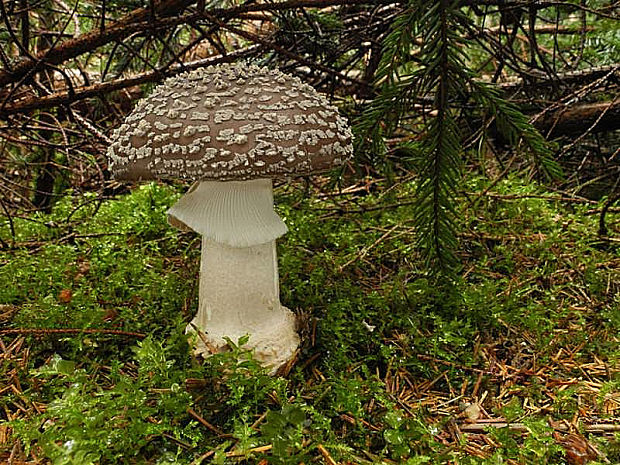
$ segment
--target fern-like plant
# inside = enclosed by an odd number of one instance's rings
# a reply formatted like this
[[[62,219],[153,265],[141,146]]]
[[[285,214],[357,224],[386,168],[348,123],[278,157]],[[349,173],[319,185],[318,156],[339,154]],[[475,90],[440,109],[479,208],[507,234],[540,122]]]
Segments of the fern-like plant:
[[[506,100],[491,85],[476,81],[474,72],[470,69],[465,38],[475,28],[460,1],[452,0],[410,0],[406,8],[393,23],[391,31],[384,41],[383,54],[376,78],[379,94],[362,113],[356,125],[357,143],[380,159],[386,152],[385,139],[397,132],[406,139],[401,148],[415,154],[419,179],[413,216],[417,230],[417,243],[429,269],[444,277],[453,277],[459,265],[456,252],[458,246],[456,197],[461,174],[464,135],[460,131],[459,120],[463,106],[473,104],[496,119],[498,129],[511,143],[522,139],[545,171],[553,175],[557,174],[557,165],[553,162],[548,145],[517,107]],[[415,149],[410,149],[415,140]]]

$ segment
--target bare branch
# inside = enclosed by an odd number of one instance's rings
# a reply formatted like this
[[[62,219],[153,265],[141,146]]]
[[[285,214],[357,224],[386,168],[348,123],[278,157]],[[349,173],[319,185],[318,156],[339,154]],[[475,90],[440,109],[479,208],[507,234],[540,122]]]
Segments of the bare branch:
[[[259,44],[231,53],[224,56],[220,55],[187,63],[182,68],[178,65],[172,66],[166,70],[158,69],[142,73],[129,78],[112,80],[75,89],[72,96],[68,91],[62,91],[42,97],[32,97],[16,101],[15,103],[6,105],[0,113],[0,117],[5,118],[13,114],[26,112],[36,109],[47,108],[71,103],[76,101],[135,86],[141,84],[160,80],[165,76],[171,76],[182,72],[220,63],[230,62],[257,54],[263,48]]]

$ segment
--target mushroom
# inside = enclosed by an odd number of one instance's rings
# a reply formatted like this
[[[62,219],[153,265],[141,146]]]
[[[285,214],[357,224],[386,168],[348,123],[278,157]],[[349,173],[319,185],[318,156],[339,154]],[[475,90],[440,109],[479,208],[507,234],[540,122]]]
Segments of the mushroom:
[[[272,180],[324,171],[340,164],[352,154],[352,135],[347,123],[323,96],[297,78],[275,70],[250,66],[226,64],[208,67],[169,78],[138,104],[122,125],[114,131],[108,152],[111,173],[119,180],[179,179],[196,181],[190,189],[169,211],[169,222],[178,228],[194,230],[202,235],[202,248],[198,313],[187,328],[187,332],[201,331],[194,352],[205,356],[227,348],[226,338],[236,341],[244,335],[250,335],[247,347],[254,350],[256,358],[274,370],[289,360],[299,344],[293,312],[280,304],[276,239],[286,233],[287,227],[275,212],[273,206]]]

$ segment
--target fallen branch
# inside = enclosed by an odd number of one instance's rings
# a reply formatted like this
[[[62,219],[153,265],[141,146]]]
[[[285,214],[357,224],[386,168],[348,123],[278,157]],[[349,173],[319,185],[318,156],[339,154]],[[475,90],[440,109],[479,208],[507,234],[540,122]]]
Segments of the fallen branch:
[[[325,460],[325,462],[329,465],[337,465],[337,462],[332,458],[330,454],[327,450],[322,444],[317,444],[317,448]]]
[[[12,335],[16,334],[23,335],[28,335],[43,336],[65,334],[102,334],[123,336],[141,339],[145,338],[146,334],[142,333],[108,329],[87,329],[73,328],[49,329],[15,328],[17,329],[8,329],[0,330],[0,336],[5,335]]]
[[[266,446],[261,446],[249,449],[245,451],[238,451],[240,452],[234,451],[235,450],[226,453],[226,457],[245,457],[250,453],[264,453],[269,451],[274,447],[271,445],[264,445]]]
[[[219,435],[219,436],[223,436],[224,434],[221,430],[210,423],[206,420],[193,409],[189,406],[186,410],[188,414],[189,414],[205,427],[211,431]]]
[[[58,65],[81,55],[92,51],[109,43],[122,41],[134,33],[145,29],[145,21],[148,28],[160,26],[164,23],[168,26],[189,23],[200,18],[200,13],[182,16],[178,14],[193,4],[197,0],[164,0],[154,4],[154,15],[150,8],[139,8],[126,15],[117,21],[109,24],[103,30],[99,29],[63,42],[35,56],[36,61],[25,59],[13,66],[12,70],[0,71],[0,87],[20,81],[23,77],[41,69],[47,64]],[[217,8],[209,11],[210,15],[220,18],[234,17],[238,15],[253,12],[279,11],[297,8],[320,8],[330,6],[367,4],[390,4],[396,2],[388,0],[296,0],[274,3],[249,3],[229,8]],[[153,15],[159,18],[168,17],[165,21],[160,20],[149,23]]]
[[[151,19],[151,8],[138,8],[115,22],[108,25],[102,30],[97,30],[60,43],[55,47],[46,49],[35,56],[36,61],[25,59],[19,62],[10,70],[0,71],[0,87],[17,82],[26,76],[41,69],[46,65],[58,65],[111,42],[120,41],[144,27],[142,23]],[[193,0],[167,0],[154,3],[154,13],[160,17],[180,12],[195,1]]]
[[[612,131],[620,128],[620,100],[616,101],[570,106],[569,106],[547,114],[542,118],[538,119],[534,124],[537,129],[549,137],[556,137],[562,135],[571,135],[580,134],[587,128],[593,132]]]
[[[527,426],[522,423],[509,423],[504,420],[491,420],[487,421],[481,421],[471,424],[459,424],[459,429],[464,432],[481,433],[485,433],[488,428],[507,428],[511,430],[518,431],[527,432],[528,430]],[[591,433],[599,433],[620,432],[620,424],[609,424],[595,424],[583,426],[583,431]],[[570,427],[566,425],[560,424],[561,425],[551,426],[555,431],[566,432],[570,431]]]
[[[0,111],[0,117],[6,117],[12,114],[28,112],[37,109],[48,108],[67,104],[88,98],[99,96],[103,94],[124,89],[149,82],[154,82],[160,80],[164,77],[171,76],[187,71],[220,63],[229,62],[248,57],[256,53],[262,48],[258,44],[224,55],[219,55],[187,63],[182,67],[176,64],[166,70],[160,69],[146,72],[127,78],[113,80],[82,87],[75,88],[74,92],[60,91],[46,96],[29,98],[15,101],[14,103],[5,105]]]
[[[610,66],[595,67],[577,71],[573,71],[562,73],[552,77],[543,77],[525,80],[523,79],[516,79],[512,81],[498,84],[498,88],[504,91],[518,90],[524,88],[530,91],[534,89],[540,89],[546,87],[552,87],[561,84],[565,86],[576,85],[582,85],[590,83],[607,76],[610,78],[620,71],[620,64],[608,65]]]

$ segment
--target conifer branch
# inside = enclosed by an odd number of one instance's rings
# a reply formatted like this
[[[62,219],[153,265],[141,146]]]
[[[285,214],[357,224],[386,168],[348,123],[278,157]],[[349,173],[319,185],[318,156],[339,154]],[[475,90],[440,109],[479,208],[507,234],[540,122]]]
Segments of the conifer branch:
[[[506,100],[494,85],[480,82],[470,68],[463,38],[473,28],[470,17],[463,12],[461,3],[454,0],[427,1],[423,0],[410,0],[407,9],[393,22],[391,31],[384,41],[383,54],[376,81],[381,92],[365,110],[356,125],[358,145],[369,149],[373,155],[371,159],[377,166],[386,153],[385,138],[393,135],[396,131],[410,141],[398,147],[417,161],[418,181],[414,211],[418,245],[430,269],[443,276],[452,277],[458,266],[456,251],[458,247],[456,196],[461,174],[461,168],[464,145],[457,118],[457,110],[474,101],[474,110],[494,117],[499,132],[514,146],[522,142],[532,157],[533,164],[550,178],[561,177],[561,172],[550,145],[534,127],[516,105]],[[422,115],[415,115],[415,109],[420,99],[433,101],[431,108],[425,108]],[[411,121],[415,116],[425,125],[421,136],[415,133]],[[430,112],[432,118],[424,117]]]

